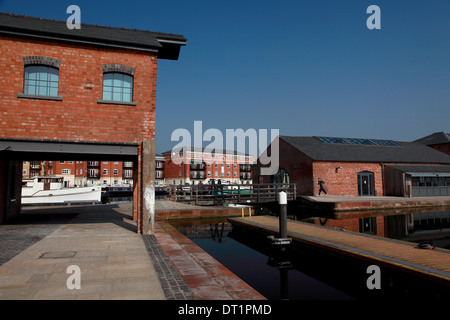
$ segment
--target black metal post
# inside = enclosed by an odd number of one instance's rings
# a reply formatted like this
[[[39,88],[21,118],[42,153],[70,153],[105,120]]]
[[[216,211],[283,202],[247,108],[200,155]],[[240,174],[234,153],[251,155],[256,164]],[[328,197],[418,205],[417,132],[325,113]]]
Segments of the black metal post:
[[[287,238],[287,196],[285,192],[281,192],[278,194],[280,207],[279,222],[279,228],[280,238],[285,239]]]

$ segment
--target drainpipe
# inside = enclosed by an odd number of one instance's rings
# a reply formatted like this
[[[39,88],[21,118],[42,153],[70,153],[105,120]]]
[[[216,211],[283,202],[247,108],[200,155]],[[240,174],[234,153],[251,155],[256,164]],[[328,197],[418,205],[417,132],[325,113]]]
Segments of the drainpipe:
[[[405,174],[403,171],[402,175],[402,179],[403,191],[403,197],[407,196],[406,195],[406,191],[405,178]]]
[[[385,196],[385,185],[384,170],[384,166],[383,162],[380,162],[381,168],[381,176],[382,180],[383,196]]]

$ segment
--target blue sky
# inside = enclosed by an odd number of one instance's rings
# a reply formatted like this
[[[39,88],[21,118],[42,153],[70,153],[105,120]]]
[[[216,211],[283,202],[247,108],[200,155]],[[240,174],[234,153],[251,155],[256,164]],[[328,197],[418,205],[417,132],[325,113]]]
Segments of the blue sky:
[[[420,1],[416,0],[402,1],[359,0],[251,1],[195,1],[191,0],[169,1],[76,1],[0,1],[0,11],[66,21],[69,16],[66,12],[68,5],[75,4],[81,8],[81,22],[85,23],[183,34],[188,40],[187,46],[183,47],[178,61],[159,60],[158,65],[156,132],[157,153],[169,150],[178,142],[171,142],[171,133],[179,127],[193,131],[193,123],[197,120],[203,121],[203,131],[209,128],[226,129],[279,129],[282,135],[310,136],[314,135],[343,137],[388,139],[410,141],[438,131],[449,131],[450,105],[450,0]],[[366,27],[367,7],[374,4],[381,8],[381,30],[370,30]]]

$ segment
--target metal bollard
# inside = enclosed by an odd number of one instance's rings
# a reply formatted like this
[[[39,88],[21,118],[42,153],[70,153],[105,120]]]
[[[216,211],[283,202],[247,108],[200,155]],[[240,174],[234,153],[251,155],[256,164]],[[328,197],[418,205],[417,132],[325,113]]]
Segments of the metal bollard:
[[[285,239],[283,238],[287,238],[287,196],[286,192],[280,192],[278,195],[278,201],[280,206],[279,225],[279,230],[280,234],[279,237]]]
[[[292,244],[292,239],[288,238],[287,225],[287,196],[286,192],[280,192],[278,195],[278,201],[280,205],[279,226],[279,236],[277,239],[274,235],[266,237],[272,245],[281,246],[281,250],[285,250],[284,246]]]

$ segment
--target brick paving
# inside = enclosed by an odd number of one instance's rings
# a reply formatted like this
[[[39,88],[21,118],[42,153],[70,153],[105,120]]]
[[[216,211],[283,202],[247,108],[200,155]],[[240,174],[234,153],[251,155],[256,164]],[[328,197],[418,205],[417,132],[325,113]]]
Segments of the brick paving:
[[[430,276],[440,281],[450,284],[450,251],[443,249],[428,250],[416,248],[415,244],[403,241],[389,239],[347,231],[343,231],[326,227],[313,225],[297,221],[288,221],[288,232],[289,236],[298,241],[324,247],[346,253],[350,255],[363,256],[377,261],[380,263],[387,264],[426,276]],[[278,232],[279,221],[278,218],[267,216],[254,216],[256,217],[236,218],[230,219],[235,223],[241,223],[272,232]]]
[[[151,257],[163,290],[167,300],[193,300],[194,298],[188,287],[163,250],[156,239],[153,235],[144,235],[143,238],[149,253]]]
[[[267,299],[255,290],[199,247],[168,223],[160,220],[155,227],[155,237],[189,288],[196,300],[264,300]]]

